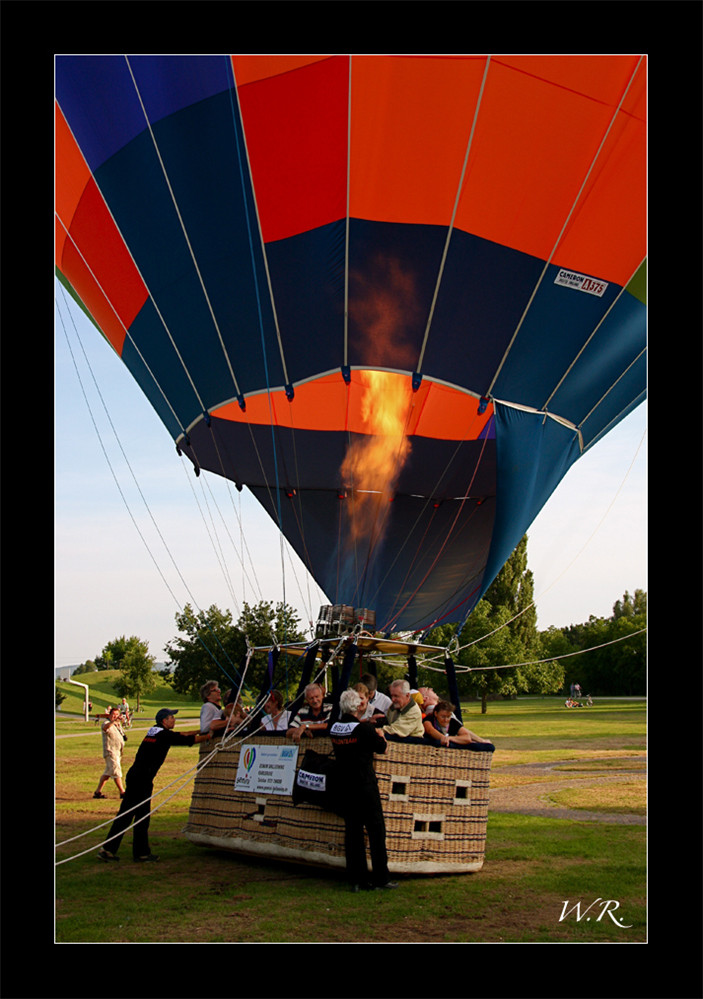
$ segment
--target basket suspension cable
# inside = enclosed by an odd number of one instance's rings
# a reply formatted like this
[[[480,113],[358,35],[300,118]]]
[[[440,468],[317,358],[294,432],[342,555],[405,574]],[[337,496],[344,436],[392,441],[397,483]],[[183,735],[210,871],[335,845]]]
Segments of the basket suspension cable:
[[[97,286],[106,302],[111,308],[115,318],[124,332],[125,338],[133,348],[171,413],[176,424],[181,427],[181,434],[184,438],[188,437],[187,431],[160,383],[151,369],[107,293],[83,255],[73,236],[57,212],[55,212],[55,217],[63,229],[67,237]],[[146,283],[143,283],[152,304],[163,325],[169,340],[184,371],[201,408],[202,402],[190,375],[176,346]],[[135,261],[132,257],[133,264],[142,278]],[[65,294],[61,283],[62,293]],[[91,175],[94,182],[96,179]]]
[[[84,388],[63,320],[60,309],[57,310],[82,393],[94,428],[107,463],[123,502],[135,528],[150,557],[179,610],[183,610],[179,600],[175,595],[137,522],[122,488],[107,451]],[[197,603],[179,569],[171,552],[156,523],[120,441],[104,400],[87,357],[83,351],[84,356],[118,445],[153,524],[190,598],[197,607]],[[206,646],[204,646],[215,662],[228,678],[228,674]],[[82,349],[82,342],[76,329],[76,334]]]
[[[246,723],[240,723],[238,727],[229,732],[227,739],[223,738],[208,755],[205,760],[199,762],[187,770],[154,794],[121,813],[124,816],[148,802],[153,800],[194,771],[194,777],[191,778],[164,801],[146,815],[132,824],[132,827],[148,818],[185,788],[187,784],[205,768],[223,748],[225,744],[229,744],[235,736],[240,733]],[[115,821],[114,817],[94,827],[55,845],[56,849],[111,824]],[[75,856],[56,862],[56,866],[78,858],[96,849],[100,849],[105,843],[109,842],[119,834],[103,842]]]

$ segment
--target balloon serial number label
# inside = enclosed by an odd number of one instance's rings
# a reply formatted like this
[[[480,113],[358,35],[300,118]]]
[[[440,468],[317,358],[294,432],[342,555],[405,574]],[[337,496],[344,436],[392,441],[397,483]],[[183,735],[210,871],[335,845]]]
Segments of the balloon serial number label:
[[[579,273],[569,271],[561,268],[555,279],[555,284],[560,285],[601,297],[604,293],[608,286],[607,282],[601,281]]]

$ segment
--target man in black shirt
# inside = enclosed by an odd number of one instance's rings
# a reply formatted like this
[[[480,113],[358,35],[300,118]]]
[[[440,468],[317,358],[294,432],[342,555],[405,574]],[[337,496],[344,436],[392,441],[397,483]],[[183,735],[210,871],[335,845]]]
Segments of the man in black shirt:
[[[196,743],[210,740],[213,735],[209,732],[201,736],[197,731],[184,734],[174,732],[176,711],[164,708],[158,711],[155,720],[157,724],[149,729],[137,752],[134,762],[127,774],[125,795],[108,837],[98,854],[98,858],[104,861],[118,861],[117,853],[123,836],[130,824],[134,821],[133,840],[133,856],[135,861],[154,862],[159,857],[151,853],[148,838],[148,828],[150,820],[150,800],[153,794],[153,782],[158,771],[164,762],[171,746],[192,746]]]
[[[345,821],[345,853],[348,877],[353,891],[357,892],[362,888],[388,889],[397,887],[397,882],[390,882],[387,860],[385,822],[373,762],[374,753],[385,753],[387,745],[383,735],[371,722],[359,722],[357,715],[362,701],[355,690],[345,690],[340,697],[341,718],[329,729],[337,764],[337,780]],[[372,884],[368,885],[368,873],[364,837],[364,827],[368,833],[372,865]]]

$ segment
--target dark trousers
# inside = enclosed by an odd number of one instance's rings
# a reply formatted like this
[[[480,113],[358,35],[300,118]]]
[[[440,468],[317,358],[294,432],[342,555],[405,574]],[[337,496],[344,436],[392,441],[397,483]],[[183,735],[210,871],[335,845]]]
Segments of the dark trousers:
[[[368,834],[372,866],[372,885],[377,886],[385,885],[390,879],[387,863],[386,834],[384,818],[378,790],[359,795],[348,801],[344,811],[345,829],[345,852],[348,880],[353,884],[365,885],[369,882],[364,834],[364,829]]]
[[[136,822],[133,832],[133,857],[142,857],[150,854],[148,835],[148,828],[150,821],[151,804],[150,799],[153,793],[153,782],[130,778],[130,772],[127,773],[125,795],[122,800],[120,809],[110,829],[108,840],[104,845],[106,850],[116,854],[120,846],[123,837],[132,822]],[[128,811],[136,805],[133,811]],[[137,820],[144,818],[141,822]]]

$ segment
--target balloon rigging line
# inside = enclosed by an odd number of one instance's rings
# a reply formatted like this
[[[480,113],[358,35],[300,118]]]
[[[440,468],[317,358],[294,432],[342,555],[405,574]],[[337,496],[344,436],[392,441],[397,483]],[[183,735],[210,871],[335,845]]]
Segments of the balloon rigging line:
[[[643,628],[619,637],[608,642],[587,649],[579,650],[556,656],[551,656],[545,659],[535,660],[521,663],[492,666],[470,667],[455,666],[457,672],[464,672],[491,671],[501,669],[517,668],[526,666],[542,664],[562,659],[571,657],[600,649],[632,638],[647,631],[647,628]]]
[[[635,269],[630,278],[620,289],[613,301],[598,322],[576,355],[543,405],[542,409],[546,411],[549,404],[593,338],[621,297],[626,292],[627,288],[635,276],[646,259],[646,256]],[[599,401],[591,411],[580,423],[578,427],[581,427],[585,421],[600,403]]]
[[[483,455],[488,438],[486,434],[484,438],[478,461],[465,495],[462,499],[458,510],[451,525],[450,526],[444,541],[432,564],[410,598],[405,603],[397,613],[396,618],[405,610],[410,602],[417,594],[435,567],[445,548],[448,543],[457,521],[469,496],[474,481]]]
[[[640,56],[639,60],[621,97],[617,107],[603,136],[600,144],[584,177],[582,183],[563,224],[552,249],[527,303],[520,319],[485,395],[490,396],[496,382],[540,287],[569,223],[602,150],[619,114],[626,96],[632,84],[644,57]]]
[[[263,601],[264,597],[258,579],[254,563],[244,534],[241,516],[237,513],[236,506],[232,504],[234,512],[240,527],[240,535],[243,547],[242,551],[246,550],[256,585],[254,588],[247,574],[242,555],[238,551],[228,527],[227,522],[219,508],[208,482],[208,489],[236,554],[242,566],[243,574],[254,589],[258,590],[259,600]],[[282,540],[281,547],[281,558],[284,559],[284,552],[288,556],[301,599],[305,606],[305,600],[297,573],[285,539],[282,532],[278,532]],[[217,454],[223,479],[227,484],[228,494],[232,500],[232,488],[230,479],[226,475],[222,458],[214,431],[211,426],[211,438]],[[309,600],[307,606],[308,613],[310,613],[310,605]],[[285,570],[283,566],[282,571],[285,580]],[[284,606],[285,604],[285,587],[284,589]],[[232,593],[233,598],[236,605],[236,599]]]
[[[588,419],[618,383],[637,362],[647,351],[646,345],[622,373],[619,376],[607,390],[601,398],[581,422],[580,427]],[[621,414],[617,414],[616,420]],[[602,436],[603,431],[601,431]]]
[[[239,553],[227,526],[226,520],[219,508],[210,489],[215,505],[218,512],[242,567],[243,574],[254,590],[258,591],[259,599],[263,600],[263,596],[254,565],[244,534],[242,521],[233,502],[232,507],[240,528],[240,535],[244,546],[246,550],[256,586],[251,583],[244,564],[243,554],[244,548]],[[232,487],[231,480],[226,474],[223,461],[214,428],[210,426],[210,437],[216,452],[221,472],[221,476],[227,485],[227,494],[232,502]]]
[[[250,251],[256,294],[269,408],[273,451],[274,468],[276,480],[276,500],[278,516],[283,598],[284,608],[286,603],[285,561],[284,556],[283,525],[276,442],[270,384],[258,279],[255,263],[251,223],[244,182],[244,174],[242,158],[242,145],[247,166],[261,250],[269,292],[270,303],[277,336],[287,395],[290,400],[288,393],[289,380],[268,263],[266,247],[263,236],[256,192],[244,126],[244,122],[234,68],[230,57],[227,61],[228,69],[232,74],[232,86],[229,90],[234,135],[236,144],[240,179],[242,189]],[[236,97],[241,138],[236,126],[236,119],[232,97],[232,91]],[[273,508],[273,501],[265,472],[264,477]],[[250,424],[250,433],[253,440],[253,431]]]
[[[349,294],[349,251],[350,229],[350,182],[351,160],[351,103],[352,81],[352,57],[350,53],[349,60],[348,95],[347,106],[347,141],[346,192],[345,246],[344,294],[343,365],[348,367],[348,316]]]
[[[313,577],[312,562],[309,553],[305,535],[302,496],[303,492],[300,486],[300,478],[292,400],[288,399],[291,428],[291,436],[293,449],[296,487],[295,494],[291,499],[293,511],[300,534],[305,556],[304,565],[306,569],[308,598],[307,606],[309,618],[312,618],[312,605],[310,593],[310,578]],[[293,569],[304,606],[305,601],[294,569]],[[293,561],[289,552],[290,561],[293,568]],[[298,509],[296,512],[296,500]],[[312,620],[310,622],[312,627]]]
[[[600,520],[587,540],[571,561],[553,581],[528,605],[512,618],[492,631],[471,642],[458,648],[463,649],[467,648],[489,637],[510,624],[529,609],[537,604],[551,588],[555,586],[581,556],[585,550],[589,546],[596,534],[600,529],[621,492],[629,476],[633,466],[637,458],[646,434],[645,430],[633,458],[623,479]]]
[[[268,286],[274,324],[278,341],[282,366],[286,385],[290,384],[289,380],[281,336],[275,303],[268,262],[266,246],[263,236],[256,192],[249,154],[238,88],[233,66],[230,58],[228,64],[232,74],[233,86],[230,91],[230,96],[233,90],[236,97],[240,124],[242,141],[249,177],[260,244]],[[238,156],[241,155],[239,137],[235,128]],[[248,226],[249,218],[248,206],[245,210]],[[243,181],[243,172],[240,168],[240,173]],[[257,283],[257,296],[258,294],[258,281]]]
[[[55,216],[100,291],[124,331],[126,338],[131,344],[172,414],[175,422],[181,429],[183,436],[187,438],[187,431],[163,389],[117,311],[110,298],[69,231],[56,210]],[[151,293],[145,283],[133,258],[129,255],[146,289],[153,306],[162,323],[177,356],[192,387],[200,406],[204,409],[196,388],[156,304]],[[114,351],[120,356],[113,344],[109,341]],[[112,218],[118,232],[119,228]],[[103,198],[103,203],[108,211],[107,206]],[[102,196],[100,189],[96,184],[97,189]],[[91,179],[95,180],[91,172]]]
[[[206,516],[200,505],[200,502],[191,479],[184,465],[181,465],[196,502],[217,560],[223,575],[226,584],[238,614],[241,614],[227,567],[227,563],[207,499],[203,484],[203,496],[212,528],[211,532]],[[236,554],[241,558],[230,535],[230,538]],[[218,512],[222,516],[213,496],[213,501]]]
[[[283,531],[282,518],[279,524],[280,530],[280,541],[283,582],[284,603],[285,605],[285,582],[284,551],[288,556],[301,600],[307,611],[308,617],[312,619],[312,608],[309,587],[309,579],[312,574],[312,564],[308,550],[303,521],[303,508],[302,499],[303,491],[300,486],[300,478],[297,452],[294,410],[291,399],[287,395],[288,402],[295,475],[295,488],[291,497],[289,489],[285,490],[289,496],[294,517],[299,531],[306,561],[302,563],[307,570],[308,580],[308,599],[306,603],[290,550],[291,546]],[[287,483],[289,481],[288,471],[282,443],[279,442],[282,461]],[[270,403],[269,409],[273,432],[273,411]],[[280,428],[276,422],[275,431],[280,433]],[[296,511],[296,500],[298,509]]]
[[[460,201],[470,153],[472,147],[479,111],[481,105],[491,58],[490,54],[487,58],[476,104],[462,168],[456,192],[451,218],[448,226],[443,253],[440,264],[423,340],[417,364],[416,371],[420,373],[440,287],[447,257],[454,224]]]
[[[183,219],[158,144],[130,63],[129,58],[126,54],[124,57],[154,146],[178,219],[209,311],[237,394],[241,395],[235,374],[203,278]]]
[[[123,816],[132,812],[137,808],[149,801],[153,801],[175,784],[182,780],[195,770],[198,773],[205,768],[222,749],[223,745],[229,744],[236,735],[240,734],[242,730],[245,726],[246,718],[242,722],[238,723],[236,727],[230,730],[227,738],[222,737],[220,741],[208,755],[204,761],[200,761],[193,766],[182,773],[152,795],[121,813]],[[81,838],[106,826],[114,822],[114,819],[109,819],[102,823],[55,845],[55,849]],[[263,705],[268,697],[268,693],[258,701],[251,710],[256,711]],[[177,793],[184,789],[186,785],[184,784],[166,800],[162,802],[154,812],[160,808]],[[60,863],[66,862],[72,858],[67,858]],[[102,847],[102,843],[97,845]],[[244,738],[248,737],[245,734]],[[143,818],[148,818],[148,815]],[[111,840],[106,840],[105,843]],[[142,819],[137,821],[144,821]],[[90,850],[85,852],[91,852]]]
[[[438,494],[439,488],[449,469],[456,460],[462,445],[466,442],[468,434],[475,422],[478,412],[470,422],[463,438],[459,440],[453,453],[449,458],[434,487],[425,498],[425,502],[415,521],[406,536],[404,541],[377,589],[372,600],[372,605],[376,598],[392,569],[416,528],[419,524],[432,498]],[[488,434],[490,416],[482,433]],[[391,610],[392,612],[400,598],[398,595]],[[421,541],[412,562],[414,562],[420,549]]]
[[[223,738],[216,746],[204,761],[200,761],[150,797],[138,803],[130,808],[118,814],[125,816],[147,803],[152,801],[175,784],[187,777],[189,778],[167,798],[141,818],[130,824],[132,829],[137,825],[149,819],[173,798],[187,787],[225,746],[239,734],[244,726],[244,721],[237,728],[232,730],[226,742]],[[127,829],[78,854],[55,862],[55,867],[79,858],[97,849],[101,849],[114,839],[125,834]],[[64,841],[55,845],[55,849],[81,838],[113,823],[118,815],[98,825]],[[238,744],[245,740],[249,734],[245,734]],[[258,709],[262,704],[257,704],[254,710]],[[188,777],[189,773],[194,776]]]
[[[129,516],[152,561],[178,608],[183,613],[183,608],[176,597],[133,514],[109,457],[93,414],[76,362],[57,299],[57,310],[84,400],[104,456]],[[97,392],[120,450],[153,525],[180,579],[194,604],[198,606],[153,516],[122,445],[87,357],[74,322],[74,330]],[[226,670],[207,647],[202,643],[217,666],[233,682]],[[230,666],[236,670],[223,649]],[[66,295],[62,286],[62,294]]]

